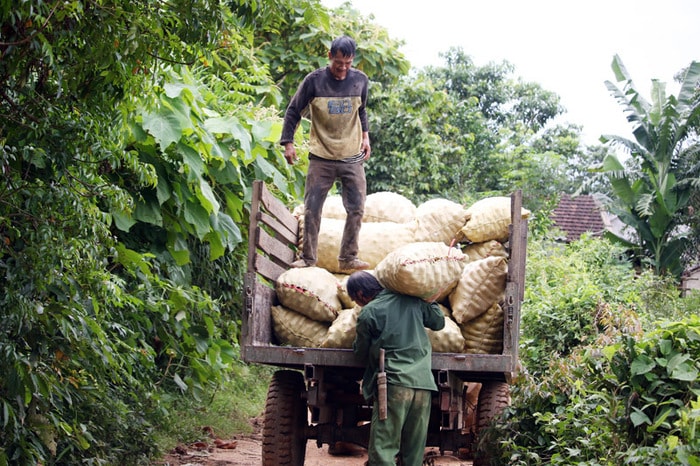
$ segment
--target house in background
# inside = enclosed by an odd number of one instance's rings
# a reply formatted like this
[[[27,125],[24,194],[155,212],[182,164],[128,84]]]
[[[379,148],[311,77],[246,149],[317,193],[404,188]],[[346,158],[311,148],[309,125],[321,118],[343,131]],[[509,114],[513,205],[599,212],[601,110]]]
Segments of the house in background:
[[[700,265],[696,265],[696,266],[688,269],[684,272],[681,278],[681,289],[684,296],[688,294],[692,290],[700,291]]]
[[[589,232],[592,236],[601,237],[606,230],[631,240],[632,236],[626,230],[626,226],[615,216],[605,211],[595,197],[590,195],[582,195],[574,197],[563,193],[558,205],[554,210],[552,216],[554,226],[562,232],[563,236],[557,239],[567,243],[578,240],[582,234]],[[680,287],[684,296],[691,290],[700,290],[700,264],[690,268],[683,273]]]
[[[567,194],[563,194],[558,205],[554,210],[552,216],[554,226],[560,230],[564,236],[558,239],[567,243],[578,240],[582,234],[588,232],[593,236],[600,237],[606,230],[615,231],[621,231],[621,226],[616,218],[612,219],[610,215],[602,210],[600,205],[592,195],[582,195],[574,197]]]

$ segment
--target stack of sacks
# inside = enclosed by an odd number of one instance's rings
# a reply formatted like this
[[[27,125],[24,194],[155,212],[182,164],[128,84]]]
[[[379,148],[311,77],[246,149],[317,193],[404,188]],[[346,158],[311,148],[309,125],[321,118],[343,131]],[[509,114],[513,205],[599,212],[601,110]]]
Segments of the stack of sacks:
[[[496,354],[502,352],[503,336],[503,311],[500,303],[503,299],[507,272],[508,252],[504,244],[509,235],[510,215],[510,197],[486,198],[467,208],[448,200],[435,199],[415,207],[399,195],[391,193],[377,193],[369,196],[360,237],[360,258],[371,263],[372,271],[385,288],[425,299],[436,296],[446,317],[446,327],[438,332],[428,331],[434,352]],[[329,348],[351,348],[355,337],[355,325],[360,309],[349,297],[345,288],[348,275],[337,274],[337,258],[344,225],[344,210],[339,196],[330,198],[324,208],[319,241],[317,267],[289,270],[279,277],[276,288],[281,305],[273,308],[274,331],[281,344]],[[523,208],[521,217],[526,218],[531,213]],[[458,241],[458,248],[449,246]],[[301,211],[294,213],[301,219]]]
[[[399,194],[388,192],[380,192],[367,195],[363,220],[363,224],[359,238],[359,249],[361,253],[361,259],[369,263],[371,268],[375,267],[388,253],[399,247],[414,241],[414,220],[417,208],[410,200]],[[339,273],[338,259],[345,222],[346,215],[341,196],[327,196],[322,212],[322,218],[317,250],[317,266],[334,273]],[[303,206],[299,206],[293,211],[300,224],[299,246],[301,246],[303,234]]]

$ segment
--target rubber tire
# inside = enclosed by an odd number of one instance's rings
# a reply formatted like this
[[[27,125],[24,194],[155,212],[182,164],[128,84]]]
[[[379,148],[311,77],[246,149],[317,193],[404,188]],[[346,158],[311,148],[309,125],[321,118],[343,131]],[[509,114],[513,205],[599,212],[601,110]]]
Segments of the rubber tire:
[[[306,428],[308,424],[307,409],[304,395],[305,387],[302,373],[289,370],[281,370],[274,373],[268,390],[263,422],[262,461],[262,466],[304,466],[307,439],[306,434]]]
[[[477,436],[480,436],[481,430],[487,428],[493,419],[501,414],[504,408],[510,404],[510,388],[508,384],[504,382],[484,382],[479,393],[477,408]],[[489,447],[480,444],[473,462],[473,466],[485,466],[490,464]]]

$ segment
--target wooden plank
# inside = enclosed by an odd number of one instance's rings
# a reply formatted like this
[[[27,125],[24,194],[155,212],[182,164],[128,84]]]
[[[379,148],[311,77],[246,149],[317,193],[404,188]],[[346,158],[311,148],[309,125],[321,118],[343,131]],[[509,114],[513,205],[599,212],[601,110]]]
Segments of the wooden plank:
[[[258,236],[257,243],[259,249],[266,255],[281,265],[289,265],[294,259],[296,253],[285,244],[274,238],[261,228],[260,228],[255,231]]]
[[[255,292],[255,296],[252,319],[255,323],[252,335],[252,344],[267,344],[272,341],[272,325],[271,306],[275,304],[276,297],[273,289],[269,288],[256,281]]]
[[[253,185],[249,221],[248,250],[247,272],[254,272],[254,261],[257,254],[257,239],[256,230],[258,227],[257,222],[258,224],[257,216],[260,209],[260,199],[262,194],[262,190],[264,186],[261,181],[255,180]]]
[[[261,275],[267,279],[271,281],[276,281],[279,276],[287,269],[275,263],[268,258],[262,255],[256,254],[254,260],[254,270]]]
[[[260,212],[258,218],[259,221],[267,226],[275,233],[273,236],[291,246],[296,246],[298,242],[298,227],[296,231],[292,232],[284,225],[275,218],[264,212]]]
[[[252,347],[245,350],[250,362],[254,362],[300,368],[310,364],[320,366],[365,368],[365,362],[358,359],[350,349],[314,348],[302,348],[287,346],[275,346],[269,345]],[[510,356],[498,355],[464,354],[452,353],[432,353],[432,369],[460,372],[477,372],[483,374],[487,374],[491,372],[506,373],[511,371],[512,361]]]
[[[298,221],[281,201],[273,196],[264,186],[263,182],[260,182],[264,188],[261,188],[261,201],[265,210],[280,221],[288,230],[296,235],[298,231]],[[254,182],[259,183],[259,180]]]

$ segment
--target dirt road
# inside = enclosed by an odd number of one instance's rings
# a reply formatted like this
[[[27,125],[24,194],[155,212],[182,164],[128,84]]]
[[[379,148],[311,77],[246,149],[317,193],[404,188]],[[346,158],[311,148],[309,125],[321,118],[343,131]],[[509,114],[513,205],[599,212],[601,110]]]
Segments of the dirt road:
[[[258,432],[253,434],[223,441],[222,440],[187,446],[182,446],[171,452],[162,460],[155,463],[151,466],[260,466],[262,461],[261,454],[261,438]],[[338,456],[329,454],[327,444],[318,449],[314,442],[308,441],[307,446],[305,466],[363,466],[367,460],[367,455],[365,450],[358,447],[346,455]],[[439,451],[429,448],[426,452],[426,466],[439,466],[443,465],[460,466],[471,466],[473,462],[448,455],[440,456]]]

